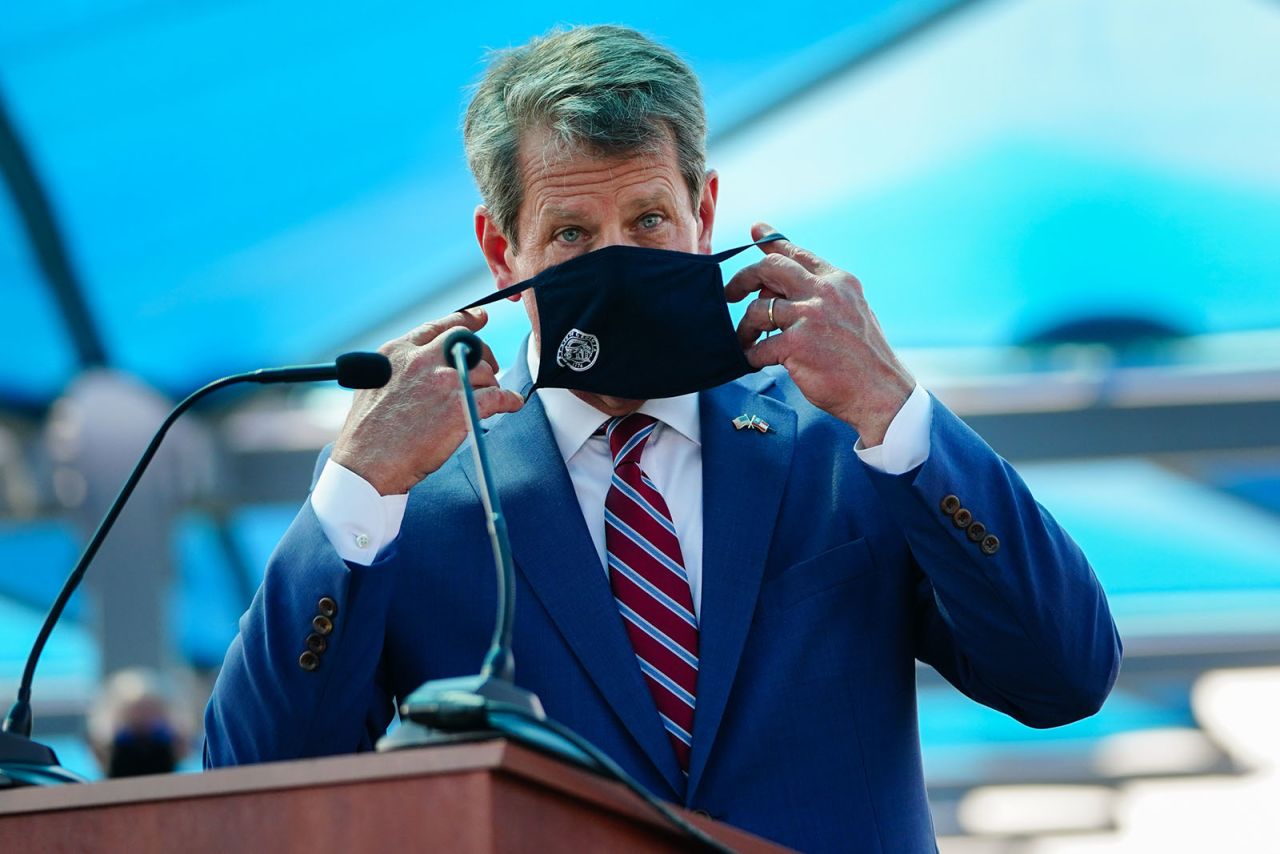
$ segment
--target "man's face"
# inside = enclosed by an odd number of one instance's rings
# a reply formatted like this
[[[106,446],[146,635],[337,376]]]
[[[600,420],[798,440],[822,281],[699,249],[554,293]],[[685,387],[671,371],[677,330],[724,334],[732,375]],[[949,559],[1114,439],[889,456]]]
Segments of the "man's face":
[[[543,132],[534,132],[522,139],[520,157],[524,195],[518,219],[519,252],[514,251],[482,208],[477,211],[477,233],[499,288],[533,277],[546,268],[593,250],[620,244],[709,254],[717,186],[716,173],[709,172],[696,212],[679,168],[674,146],[668,139],[657,152],[601,159],[584,153],[562,154]],[[576,395],[609,416],[619,416],[636,410],[642,402],[575,391]],[[540,347],[540,331],[534,295],[530,289],[521,296],[533,328],[533,346]]]

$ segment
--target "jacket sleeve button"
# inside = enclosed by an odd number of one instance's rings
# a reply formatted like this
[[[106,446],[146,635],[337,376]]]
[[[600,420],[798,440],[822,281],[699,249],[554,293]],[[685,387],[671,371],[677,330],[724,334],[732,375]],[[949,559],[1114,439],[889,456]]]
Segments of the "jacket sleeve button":
[[[313,671],[317,669],[319,665],[319,658],[314,652],[307,650],[302,653],[298,659],[298,663],[301,668],[306,671]]]
[[[1000,549],[1000,540],[994,535],[987,535],[981,542],[980,547],[983,553],[987,555],[993,555]]]
[[[320,614],[331,619],[336,616],[338,610],[338,606],[335,600],[331,597],[325,596],[319,600],[317,608]]]
[[[325,636],[329,635],[333,629],[333,623],[329,618],[321,614],[317,614],[312,621],[312,626],[314,630],[318,635]]]
[[[306,644],[309,651],[317,655],[324,653],[327,648],[327,642],[326,638],[318,634],[312,633],[306,638]]]
[[[966,534],[969,540],[975,543],[981,542],[986,537],[987,529],[983,523],[975,521],[968,526]]]
[[[969,524],[973,521],[972,513],[968,510],[962,507],[955,511],[952,517],[953,524],[958,528],[963,529],[967,528]]]
[[[940,507],[943,513],[950,516],[956,513],[961,507],[961,501],[956,495],[950,494],[943,498],[941,502]]]

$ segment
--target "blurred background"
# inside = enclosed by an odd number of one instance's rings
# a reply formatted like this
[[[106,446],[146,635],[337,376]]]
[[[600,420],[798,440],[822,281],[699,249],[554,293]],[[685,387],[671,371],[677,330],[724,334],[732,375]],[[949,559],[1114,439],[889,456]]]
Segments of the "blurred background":
[[[652,34],[688,58],[704,82],[711,129],[710,163],[722,176],[717,248],[741,244],[758,218],[859,276],[888,335],[920,380],[1010,459],[1088,553],[1109,595],[1127,650],[1116,693],[1097,717],[1054,731],[1032,731],[965,699],[927,668],[918,672],[926,774],[943,852],[1199,851],[1224,842],[1255,850],[1274,843],[1280,784],[1280,360],[1280,3],[1270,0],[794,0],[780,7],[656,2],[562,19],[533,3],[488,10],[417,3],[196,0],[0,1],[0,703],[7,707],[46,607],[152,431],[175,400],[221,374],[369,349],[492,288],[471,234],[476,193],[462,156],[458,118],[488,49],[518,44],[558,23],[624,22]],[[306,495],[316,451],[336,435],[350,397],[339,389],[222,393],[175,429],[51,642],[35,680],[36,736],[54,744],[67,767],[100,777],[89,734],[118,746],[140,732],[195,746],[179,767],[198,768],[198,713],[272,548]],[[501,303],[483,336],[508,363],[528,326],[521,308]],[[124,697],[161,699],[167,713],[90,721]]]

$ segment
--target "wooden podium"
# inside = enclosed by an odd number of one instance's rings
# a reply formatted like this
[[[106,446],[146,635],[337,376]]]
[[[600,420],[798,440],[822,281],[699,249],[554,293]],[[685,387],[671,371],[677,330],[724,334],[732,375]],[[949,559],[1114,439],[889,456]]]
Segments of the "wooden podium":
[[[543,852],[572,849],[575,853],[684,850],[689,846],[684,837],[623,786],[507,741],[497,740],[396,752],[265,764],[200,773],[143,777],[53,788],[0,790],[0,852],[174,852],[350,854],[354,852]],[[684,814],[691,822],[739,852],[779,852],[788,850],[691,812]]]

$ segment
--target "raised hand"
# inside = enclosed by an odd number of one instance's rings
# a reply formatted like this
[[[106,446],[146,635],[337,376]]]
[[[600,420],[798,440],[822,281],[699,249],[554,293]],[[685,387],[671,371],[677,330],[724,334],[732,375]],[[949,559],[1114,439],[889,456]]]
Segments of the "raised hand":
[[[755,368],[782,364],[803,394],[812,403],[857,429],[866,447],[881,444],[887,428],[915,386],[915,380],[895,356],[865,298],[859,279],[784,239],[761,245],[767,257],[739,271],[726,286],[726,298],[733,303],[757,293],[738,326],[738,334],[748,360]],[[757,240],[775,230],[763,222],[752,227],[752,238]],[[761,334],[775,330],[781,333],[760,339]]]
[[[392,363],[392,378],[384,388],[357,391],[350,411],[331,454],[333,460],[364,478],[382,495],[404,493],[441,466],[466,437],[464,404],[456,371],[447,362],[442,343],[452,329],[463,327],[476,332],[488,322],[484,309],[472,309],[423,324],[407,334],[378,348]],[[480,418],[520,409],[524,400],[517,392],[499,388],[495,377],[499,366],[491,350],[485,344],[482,361],[469,373]]]

